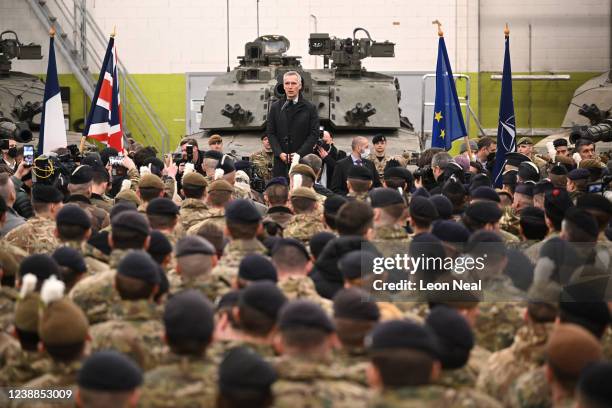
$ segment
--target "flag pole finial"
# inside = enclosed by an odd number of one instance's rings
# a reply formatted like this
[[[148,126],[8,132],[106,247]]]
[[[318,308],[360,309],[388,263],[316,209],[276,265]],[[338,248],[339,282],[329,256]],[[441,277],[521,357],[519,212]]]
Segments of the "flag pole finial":
[[[53,26],[52,25],[49,31],[49,35],[50,37],[54,37],[56,33],[55,27]]]
[[[509,37],[510,32],[508,24],[509,23],[505,23],[505,27],[504,32],[505,37]]]
[[[437,20],[432,21],[432,24],[434,24],[438,26],[438,35],[439,37],[443,37],[443,32],[441,28],[442,24],[439,20],[435,19]]]
[[[110,35],[112,39],[113,38],[116,36],[116,24],[113,28],[113,30]]]

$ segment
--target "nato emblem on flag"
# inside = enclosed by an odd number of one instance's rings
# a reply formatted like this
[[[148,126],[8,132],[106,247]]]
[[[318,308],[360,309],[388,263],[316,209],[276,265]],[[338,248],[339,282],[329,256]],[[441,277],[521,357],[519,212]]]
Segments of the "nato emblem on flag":
[[[511,68],[509,46],[509,33],[505,38],[505,50],[500,101],[499,119],[497,137],[497,148],[493,173],[493,182],[496,188],[502,187],[502,180],[503,168],[505,164],[505,157],[507,152],[514,152],[516,148],[516,129],[514,109],[512,87]]]
[[[451,149],[453,141],[463,137],[467,136],[467,133],[459,102],[451,68],[443,36],[439,37],[439,42],[438,55],[436,71],[436,88],[432,134],[432,147],[438,147],[447,150]]]
[[[57,73],[56,61],[54,47],[54,38],[52,34],[50,40],[48,65],[44,95],[44,101],[40,128],[38,148],[37,150],[39,155],[44,154],[61,147],[66,147],[67,143],[66,129],[65,125],[62,101]]]

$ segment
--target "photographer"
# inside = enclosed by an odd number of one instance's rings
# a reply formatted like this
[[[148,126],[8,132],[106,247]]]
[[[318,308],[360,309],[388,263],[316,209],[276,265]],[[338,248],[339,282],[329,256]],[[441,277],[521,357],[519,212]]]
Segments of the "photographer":
[[[283,85],[285,96],[272,104],[267,123],[267,133],[271,147],[274,152],[274,159],[273,177],[279,176],[288,177],[288,170],[291,163],[292,154],[297,153],[301,158],[311,152],[319,136],[319,119],[316,106],[304,99],[300,92],[302,88],[302,79],[299,73],[295,71],[288,71],[283,76]]]
[[[337,149],[333,141],[332,135],[327,131],[323,131],[323,135],[317,142],[314,148],[314,152],[323,160],[323,165],[321,173],[319,177],[319,181],[321,185],[327,188],[331,185],[334,170],[337,161],[346,157],[346,152]]]
[[[2,156],[0,162],[0,172],[7,172],[12,175],[15,171],[18,165],[17,160],[18,153],[17,144],[16,140],[10,139],[2,139],[0,143],[2,143]]]
[[[202,166],[202,162],[204,158],[203,152],[199,150],[198,144],[196,140],[192,138],[184,138],[180,143],[181,152],[183,161],[189,162],[194,164],[194,169],[199,173],[205,176],[206,174]]]

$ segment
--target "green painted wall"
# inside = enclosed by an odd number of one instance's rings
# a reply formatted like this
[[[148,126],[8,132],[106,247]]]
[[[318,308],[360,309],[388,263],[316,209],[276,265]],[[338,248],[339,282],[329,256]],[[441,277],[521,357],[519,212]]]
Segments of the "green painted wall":
[[[529,120],[534,128],[555,128],[560,126],[575,89],[587,80],[601,74],[590,72],[569,72],[571,79],[567,81],[514,81],[513,89],[517,128],[530,128]],[[185,131],[186,109],[186,76],[182,74],[134,74],[133,77],[171,134],[170,147],[175,147]],[[471,80],[471,106],[484,128],[497,128],[501,81],[490,80],[492,72],[468,73]],[[60,85],[71,87],[71,122],[86,115],[86,110],[83,105],[83,92],[74,76],[70,74],[59,75]],[[141,133],[129,118],[129,112],[126,112],[128,128],[133,132],[136,139],[146,143],[143,133],[153,134],[150,125],[145,124]],[[477,124],[470,118],[470,137],[476,137],[478,133]],[[463,96],[466,82],[458,81],[458,93]],[[127,94],[128,102],[135,101],[134,95]],[[152,144],[159,146],[158,141],[150,139]],[[481,100],[479,104],[479,85]],[[135,106],[136,111],[142,108]]]

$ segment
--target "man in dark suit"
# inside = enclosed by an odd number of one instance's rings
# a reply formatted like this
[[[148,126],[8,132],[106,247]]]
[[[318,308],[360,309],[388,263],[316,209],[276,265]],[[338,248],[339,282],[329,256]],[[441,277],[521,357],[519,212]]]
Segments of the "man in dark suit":
[[[343,159],[336,162],[331,185],[331,189],[334,193],[344,195],[348,194],[347,180],[349,169],[354,165],[367,167],[372,172],[373,178],[373,187],[381,187],[382,185],[375,167],[374,163],[366,158],[369,154],[369,142],[367,138],[359,136],[353,138],[351,145],[351,151],[350,155]]]
[[[267,135],[275,157],[273,171],[273,177],[283,176],[287,177],[292,154],[296,153],[302,157],[313,152],[313,148],[319,136],[319,119],[317,109],[313,104],[305,100],[300,91],[302,87],[301,77],[297,71],[289,71],[284,74],[283,79],[284,97],[272,104],[267,123]]]
[[[321,173],[319,176],[319,182],[323,187],[330,188],[333,180],[333,172],[337,161],[346,157],[346,153],[342,150],[338,150],[333,141],[332,135],[328,131],[324,131],[322,139],[325,144],[315,146],[315,152],[323,161],[323,165]]]

